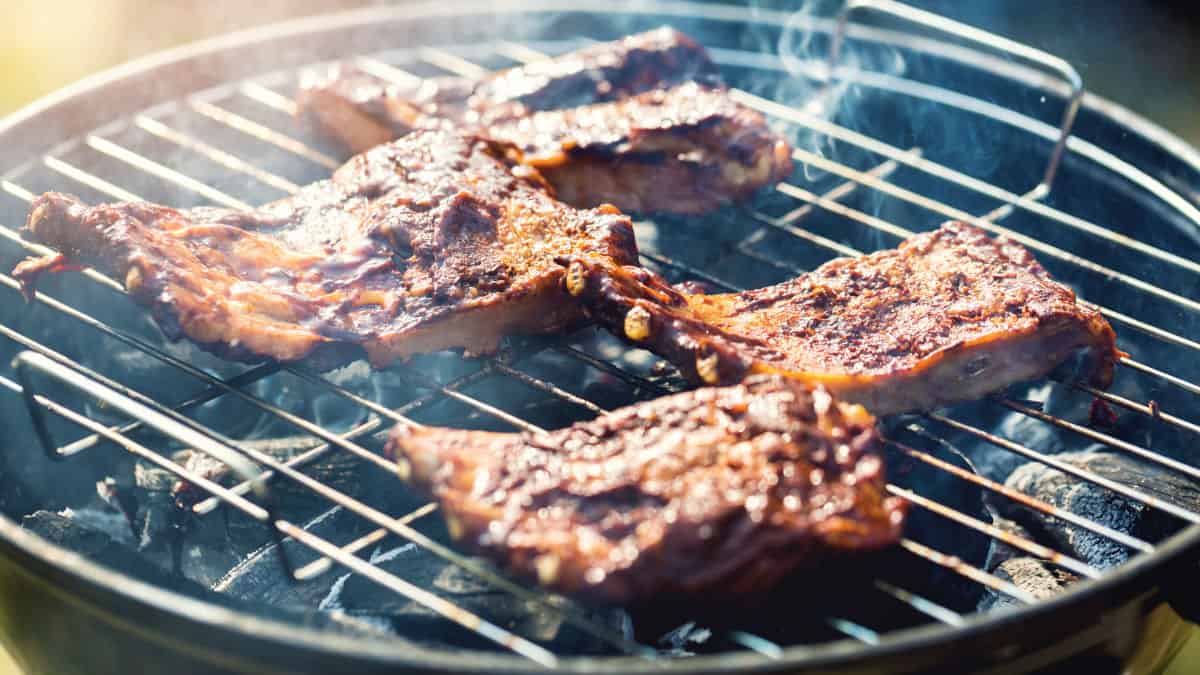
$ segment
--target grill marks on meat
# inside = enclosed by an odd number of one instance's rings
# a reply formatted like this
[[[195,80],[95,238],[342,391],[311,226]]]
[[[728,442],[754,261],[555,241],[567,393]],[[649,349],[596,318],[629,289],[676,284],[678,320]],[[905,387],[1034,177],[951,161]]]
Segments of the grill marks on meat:
[[[880,439],[871,416],[860,407],[836,402],[826,393],[785,378],[759,376],[736,386],[700,389],[641,403],[547,434],[511,434],[409,426],[395,428],[386,447],[408,477],[439,500],[452,536],[464,545],[505,564],[510,571],[556,590],[600,602],[626,605],[669,599],[708,603],[767,591],[786,576],[813,568],[837,555],[883,548],[899,539],[905,504],[886,495]]]
[[[792,170],[789,145],[770,130],[761,114],[733,101],[721,86],[714,66],[700,46],[672,29],[662,29],[505,72],[472,84],[459,80],[433,80],[407,88],[383,84],[358,70],[341,68],[302,85],[301,109],[311,122],[349,148],[361,150],[420,126],[457,125],[484,136],[514,144],[525,151],[524,162],[539,169],[563,201],[580,208],[610,203],[626,211],[698,214],[750,196],[759,189],[784,179]]]
[[[703,47],[685,35],[669,27],[665,27],[496,73],[478,80],[455,78],[415,80],[407,85],[383,81],[350,64],[338,64],[322,72],[307,72],[301,84],[298,102],[302,116],[351,152],[361,152],[404,134],[433,118],[444,118],[475,127],[486,128],[498,121],[523,117],[537,111],[569,108],[619,100],[667,85],[693,81],[713,85],[720,84],[718,70]]]
[[[581,318],[578,308],[561,290],[562,268],[554,263],[555,256],[589,253],[633,264],[638,256],[629,219],[610,208],[585,211],[569,208],[551,198],[535,172],[511,162],[512,148],[441,131],[425,131],[353,158],[329,179],[309,185],[293,197],[247,212],[210,208],[179,210],[147,203],[123,203],[89,206],[68,195],[48,193],[36,199],[26,226],[33,239],[61,250],[63,256],[23,262],[14,273],[29,289],[41,272],[63,268],[63,261],[95,267],[123,281],[134,300],[148,307],[169,338],[187,337],[216,354],[232,359],[292,361],[309,357],[325,368],[355,358],[362,349],[376,366],[417,353],[460,347],[475,354],[493,351],[504,334],[554,332]]]
[[[570,266],[566,279],[569,291],[583,297],[590,314],[619,335],[672,361],[694,382],[732,383],[751,373],[780,373],[827,388],[845,400],[862,404],[878,415],[923,409],[978,398],[1012,384],[1042,376],[1080,350],[1088,350],[1087,377],[1095,386],[1108,386],[1118,354],[1113,330],[1097,311],[1079,304],[1071,290],[1053,280],[1025,248],[1010,240],[994,239],[972,225],[955,222],[906,240],[897,248],[854,259],[837,259],[793,280],[751,291],[711,295],[682,293],[645,269],[585,257],[561,262]]]

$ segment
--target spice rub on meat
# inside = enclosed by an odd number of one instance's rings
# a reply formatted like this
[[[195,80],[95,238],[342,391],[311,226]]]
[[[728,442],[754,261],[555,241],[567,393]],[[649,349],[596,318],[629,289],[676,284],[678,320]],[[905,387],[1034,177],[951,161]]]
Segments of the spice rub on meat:
[[[293,361],[306,358],[325,368],[366,354],[375,366],[417,353],[460,347],[473,354],[493,351],[503,335],[555,332],[582,318],[577,305],[561,288],[563,270],[554,257],[587,253],[633,264],[638,257],[630,220],[613,209],[575,210],[553,199],[534,171],[511,162],[511,147],[442,131],[424,131],[355,157],[327,179],[307,186],[292,197],[249,211],[212,208],[177,209],[141,202],[88,206],[68,194],[46,193],[35,200],[25,229],[33,239],[58,249],[62,255],[23,262],[14,273],[29,290],[41,272],[88,264],[123,281],[133,300],[147,307],[170,339],[186,337],[217,354],[232,359]]]
[[[569,292],[582,298],[593,317],[617,334],[670,360],[692,381],[713,384],[735,382],[752,373],[778,373],[827,388],[844,400],[862,404],[878,415],[926,409],[980,397],[1015,383],[1039,377],[1082,350],[1087,351],[1086,376],[1095,386],[1108,386],[1118,354],[1113,330],[1097,311],[1078,302],[1070,289],[1054,281],[1026,249],[1011,240],[990,238],[983,230],[965,223],[951,222],[932,232],[912,236],[898,247],[858,258],[834,260],[794,279],[758,290],[708,295],[683,293],[647,270],[583,256],[560,261],[569,268],[565,280]]]
[[[563,201],[582,208],[611,203],[626,211],[703,214],[727,203],[746,199],[763,187],[781,181],[792,172],[791,147],[770,130],[761,114],[733,101],[725,92],[690,83],[667,89],[654,90],[622,101],[567,110],[542,112],[492,125],[485,135],[517,145],[524,151],[523,162],[538,169]]]
[[[581,208],[610,203],[625,211],[699,214],[748,197],[761,188],[784,179],[792,170],[789,145],[772,131],[761,114],[735,101],[720,85],[710,61],[698,45],[674,31],[664,29],[501,74],[472,85],[432,81],[405,92],[396,85],[385,86],[358,70],[340,71],[302,87],[301,106],[308,118],[350,148],[368,147],[420,126],[450,125],[473,130],[477,134],[516,145],[526,151],[523,161],[539,169],[564,202]],[[513,91],[537,91],[514,104]],[[607,64],[597,70],[579,70],[583,64]],[[587,73],[586,86],[579,84],[580,72]],[[604,77],[619,78],[601,87]]]
[[[556,590],[600,603],[635,605],[651,599],[712,603],[768,591],[785,577],[811,570],[834,557],[884,548],[899,540],[906,504],[886,493],[881,439],[864,408],[838,402],[825,392],[783,377],[761,376],[733,386],[703,388],[636,404],[548,434],[502,433],[404,426],[394,429],[385,450],[400,461],[401,473],[438,499],[452,537],[466,547],[499,561],[511,572]]]
[[[702,46],[673,28],[664,27],[614,41],[595,45],[556,57],[495,73],[477,80],[460,78],[414,79],[410,81],[383,80],[350,63],[341,63],[320,71],[306,72],[302,80],[298,100],[300,115],[351,152],[360,152],[393,139],[435,118],[447,119],[482,130],[501,120],[520,118],[537,111],[570,108],[618,100],[664,86],[686,82],[719,85],[718,69]]]

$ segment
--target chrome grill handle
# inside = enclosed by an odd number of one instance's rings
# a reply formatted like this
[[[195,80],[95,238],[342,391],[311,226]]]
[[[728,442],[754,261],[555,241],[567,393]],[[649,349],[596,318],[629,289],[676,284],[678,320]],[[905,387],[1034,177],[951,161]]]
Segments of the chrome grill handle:
[[[989,48],[996,51],[1043,67],[1057,75],[1070,87],[1071,93],[1059,124],[1059,134],[1045,168],[1041,182],[1030,190],[1048,194],[1060,164],[1085,91],[1081,75],[1069,62],[1057,56],[985,30],[892,0],[848,0],[838,16],[832,39],[826,72],[831,82],[837,65],[840,61],[849,27],[851,15],[871,11],[885,14],[948,35]]]

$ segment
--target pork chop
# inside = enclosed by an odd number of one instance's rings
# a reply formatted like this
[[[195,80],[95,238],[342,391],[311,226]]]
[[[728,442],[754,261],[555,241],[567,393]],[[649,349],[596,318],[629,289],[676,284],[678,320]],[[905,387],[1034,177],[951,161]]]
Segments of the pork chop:
[[[442,131],[423,131],[356,156],[327,179],[307,186],[292,197],[249,211],[212,208],[177,209],[138,201],[90,206],[69,195],[48,192],[35,200],[25,229],[33,239],[58,249],[63,255],[22,262],[14,273],[30,289],[40,273],[70,264],[92,266],[122,281],[135,301],[147,307],[170,339],[186,337],[222,357],[249,361],[309,359],[328,367],[365,354],[376,367],[416,353],[461,347],[470,353],[490,353],[504,335],[551,333],[583,318],[576,304],[561,288],[562,269],[554,257],[590,253],[633,264],[638,256],[630,220],[610,207],[579,211],[554,200],[535,171],[514,163],[512,147]]]
[[[568,265],[567,290],[583,299],[590,314],[613,332],[670,360],[693,382],[713,384],[735,382],[752,373],[779,373],[825,387],[846,401],[860,403],[878,415],[926,409],[980,397],[1015,383],[1039,377],[1084,349],[1088,355],[1085,376],[1095,386],[1107,387],[1118,355],[1113,329],[1097,311],[1078,302],[1070,289],[1054,280],[1023,246],[1007,239],[993,239],[976,226],[953,221],[932,232],[912,236],[898,247],[858,258],[833,260],[810,272],[771,287],[735,293],[710,294],[682,292],[648,270],[586,256],[560,261]]]
[[[880,549],[898,541],[906,504],[886,494],[880,439],[871,416],[860,406],[838,403],[827,393],[785,378],[761,376],[730,387],[708,387],[637,404],[543,435],[400,426],[392,432],[386,451],[400,461],[402,474],[439,500],[450,534],[464,546],[500,562],[512,573],[590,601],[624,605],[676,600],[692,606],[762,594],[786,578],[841,556]]]

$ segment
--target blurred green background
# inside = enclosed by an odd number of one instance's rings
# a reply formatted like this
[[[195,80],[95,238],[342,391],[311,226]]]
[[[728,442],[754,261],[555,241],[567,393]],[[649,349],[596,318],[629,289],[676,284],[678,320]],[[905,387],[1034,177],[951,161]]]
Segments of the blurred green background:
[[[1089,89],[1129,107],[1200,146],[1200,14],[1196,3],[1060,0],[914,0],[916,4],[970,23],[989,25],[995,31],[1042,48],[1068,59],[1080,70]],[[89,74],[151,52],[220,33],[286,18],[382,3],[355,0],[5,0],[0,33],[0,115],[6,114],[42,95]],[[1172,675],[1200,672],[1200,640],[1194,635],[1168,671]],[[18,672],[0,651],[0,675],[11,675]]]

